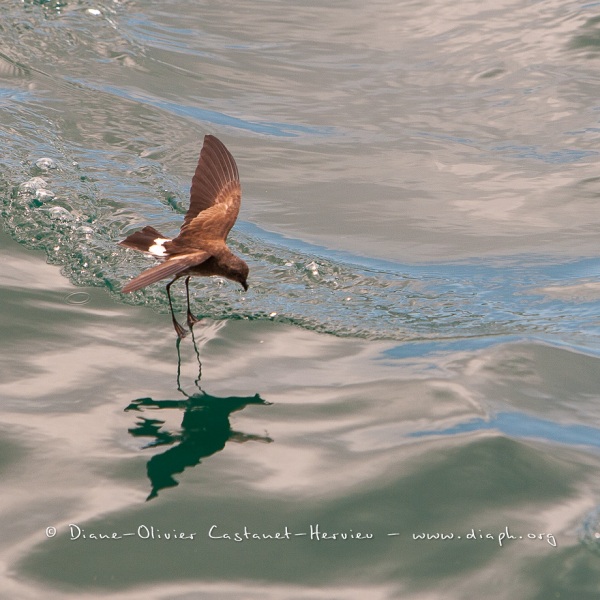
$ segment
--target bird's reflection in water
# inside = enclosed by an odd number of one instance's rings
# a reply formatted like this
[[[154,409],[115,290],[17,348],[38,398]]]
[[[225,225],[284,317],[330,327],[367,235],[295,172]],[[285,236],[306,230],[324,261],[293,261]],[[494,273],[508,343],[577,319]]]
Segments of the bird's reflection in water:
[[[241,396],[221,397],[210,395],[199,388],[200,371],[195,383],[199,391],[189,396],[182,388],[180,380],[181,360],[178,339],[177,343],[178,359],[177,383],[179,391],[185,395],[185,399],[173,400],[155,400],[149,397],[135,400],[124,410],[133,411],[176,409],[184,412],[180,429],[174,432],[163,429],[164,420],[140,416],[136,426],[128,430],[132,436],[154,438],[143,448],[152,448],[162,446],[171,446],[168,450],[152,457],[147,464],[147,472],[152,488],[147,500],[156,497],[160,490],[178,485],[174,475],[200,463],[202,459],[210,456],[222,450],[228,441],[240,442],[255,441],[269,443],[273,441],[270,437],[243,433],[232,429],[229,418],[231,413],[244,409],[247,405],[270,405],[258,395],[250,396]],[[199,354],[194,338],[194,349],[201,369]]]

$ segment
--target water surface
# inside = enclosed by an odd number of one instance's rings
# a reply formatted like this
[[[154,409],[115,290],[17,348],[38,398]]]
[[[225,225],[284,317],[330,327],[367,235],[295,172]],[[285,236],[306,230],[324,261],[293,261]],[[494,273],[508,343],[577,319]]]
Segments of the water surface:
[[[423,3],[363,3],[132,1],[10,1],[0,7],[0,175],[2,354],[0,376],[3,507],[2,583],[10,597],[229,598],[469,598],[487,596],[512,599],[597,598],[599,593],[600,482],[598,478],[600,307],[598,104],[600,37],[597,4],[575,2]],[[246,294],[220,279],[193,282],[194,309],[204,320],[176,347],[161,284],[125,297],[118,290],[150,262],[115,244],[140,225],[151,224],[168,235],[177,231],[187,207],[189,183],[206,132],[222,138],[237,159],[245,198],[230,245],[251,264],[251,288]],[[184,308],[182,290],[177,290],[177,310]]]

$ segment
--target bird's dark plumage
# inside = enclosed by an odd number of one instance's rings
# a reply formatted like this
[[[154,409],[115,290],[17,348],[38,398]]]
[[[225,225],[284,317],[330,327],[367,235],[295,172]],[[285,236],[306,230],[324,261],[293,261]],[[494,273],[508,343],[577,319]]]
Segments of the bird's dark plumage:
[[[164,262],[145,271],[127,284],[122,291],[126,293],[135,291],[168,277],[173,277],[167,288],[174,326],[179,337],[184,336],[184,330],[175,319],[172,308],[169,287],[178,278],[186,275],[186,287],[188,294],[188,323],[191,327],[196,320],[191,314],[189,303],[189,277],[217,275],[238,282],[247,290],[248,266],[243,260],[233,254],[226,245],[226,238],[238,215],[241,201],[241,190],[238,171],[234,158],[220,141],[212,135],[206,135],[198,163],[193,177],[190,195],[190,205],[178,236],[172,239],[164,236],[150,225],[128,236],[120,245],[151,254]]]

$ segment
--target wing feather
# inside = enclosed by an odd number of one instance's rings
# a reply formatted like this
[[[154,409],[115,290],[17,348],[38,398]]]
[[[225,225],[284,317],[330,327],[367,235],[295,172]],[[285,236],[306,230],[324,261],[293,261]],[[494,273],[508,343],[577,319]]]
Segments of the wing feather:
[[[241,188],[239,180],[239,173],[234,158],[219,139],[211,135],[206,135],[200,155],[198,164],[193,177],[190,193],[190,207],[185,217],[182,229],[186,228],[189,224],[205,210],[219,203],[227,203],[236,215],[239,210],[239,203],[241,199]],[[235,221],[235,216],[231,224]]]
[[[214,136],[206,135],[199,160],[192,182],[190,202],[190,207],[186,215],[179,235],[166,246],[175,253],[180,252],[187,248],[203,249],[208,242],[224,242],[238,215],[241,201],[241,189],[238,170],[234,158],[223,144]]]
[[[188,268],[202,263],[210,257],[210,253],[203,251],[187,254],[175,256],[160,264],[150,268],[143,272],[128,283],[122,290],[123,293],[133,292],[165,278],[174,276]]]

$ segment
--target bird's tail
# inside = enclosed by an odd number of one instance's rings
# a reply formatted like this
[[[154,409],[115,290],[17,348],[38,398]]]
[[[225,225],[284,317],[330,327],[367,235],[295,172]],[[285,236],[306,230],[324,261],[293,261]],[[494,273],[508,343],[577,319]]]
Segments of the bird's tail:
[[[166,238],[154,228],[150,226],[146,226],[141,230],[135,232],[120,242],[120,245],[144,252],[148,252],[159,255],[164,255],[164,249],[162,249],[162,244],[170,238]],[[154,252],[150,249],[158,247],[163,252]]]

